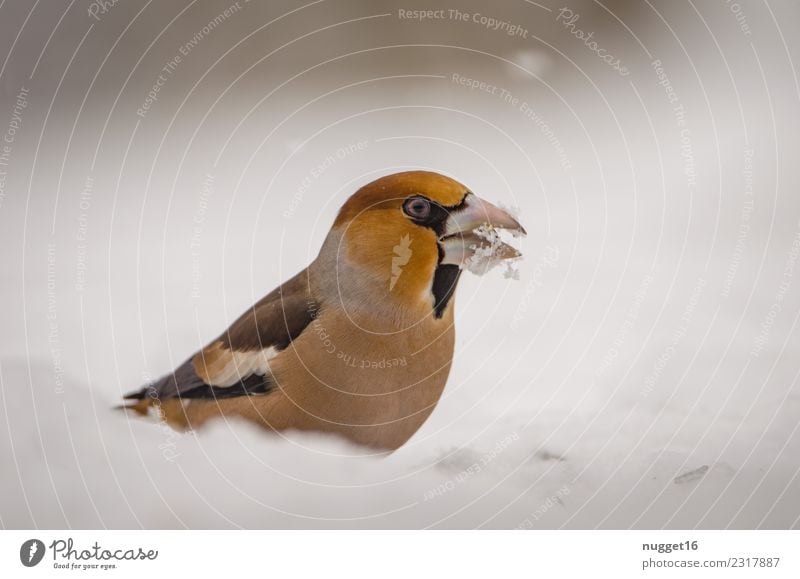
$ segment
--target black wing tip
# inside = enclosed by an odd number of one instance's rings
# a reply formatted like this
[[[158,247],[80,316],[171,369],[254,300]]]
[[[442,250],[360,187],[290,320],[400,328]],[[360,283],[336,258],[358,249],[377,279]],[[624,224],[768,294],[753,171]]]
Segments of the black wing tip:
[[[154,399],[158,397],[157,395],[157,391],[153,386],[149,386],[140,389],[136,391],[130,392],[123,396],[123,400],[142,400],[146,398]]]
[[[222,399],[243,396],[260,396],[269,394],[274,388],[274,384],[268,375],[254,374],[241,378],[238,383],[223,387],[206,384],[197,375],[189,360],[171,374],[156,382],[147,385],[135,391],[127,393],[122,397],[124,401],[132,401],[134,406],[143,401],[155,403],[170,399]]]
[[[267,377],[259,375],[252,375],[242,380],[237,384],[225,387],[220,387],[208,385],[204,385],[184,392],[180,394],[180,398],[185,399],[213,399],[217,400],[242,396],[262,396],[271,393],[273,389],[273,384]]]

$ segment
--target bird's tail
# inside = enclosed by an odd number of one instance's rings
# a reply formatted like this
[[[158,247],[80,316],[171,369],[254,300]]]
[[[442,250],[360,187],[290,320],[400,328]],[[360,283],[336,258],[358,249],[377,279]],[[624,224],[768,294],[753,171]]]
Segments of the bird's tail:
[[[126,394],[123,398],[126,402],[111,408],[115,410],[133,411],[142,416],[148,415],[151,407],[156,399],[150,393],[152,387],[146,387],[139,390]]]

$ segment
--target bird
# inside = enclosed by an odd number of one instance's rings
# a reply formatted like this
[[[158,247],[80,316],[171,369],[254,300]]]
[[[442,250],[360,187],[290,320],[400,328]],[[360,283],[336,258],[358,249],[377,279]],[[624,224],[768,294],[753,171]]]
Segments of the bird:
[[[194,430],[217,418],[237,418],[255,423],[272,431],[309,431],[338,435],[358,445],[391,452],[405,444],[433,412],[443,392],[451,369],[455,346],[454,296],[461,274],[487,245],[480,228],[525,235],[524,227],[507,211],[479,198],[461,182],[432,171],[406,171],[380,177],[357,190],[342,206],[313,263],[247,309],[229,328],[169,374],[125,396],[125,407],[142,415],[154,414],[176,430]],[[493,238],[497,263],[522,256],[518,250]]]

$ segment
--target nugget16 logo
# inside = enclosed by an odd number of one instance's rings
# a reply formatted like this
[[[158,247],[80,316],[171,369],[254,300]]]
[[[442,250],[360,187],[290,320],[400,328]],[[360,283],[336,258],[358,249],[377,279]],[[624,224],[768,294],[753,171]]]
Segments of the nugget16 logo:
[[[46,549],[44,543],[37,539],[29,539],[23,543],[20,549],[20,559],[22,564],[27,567],[32,567],[40,563],[44,556]]]

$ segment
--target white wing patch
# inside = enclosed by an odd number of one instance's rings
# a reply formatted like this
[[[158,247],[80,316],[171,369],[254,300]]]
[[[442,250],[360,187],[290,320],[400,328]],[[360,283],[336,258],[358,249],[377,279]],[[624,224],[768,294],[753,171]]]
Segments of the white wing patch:
[[[228,387],[236,384],[243,379],[253,374],[264,375],[270,373],[269,360],[277,354],[278,350],[273,347],[263,349],[249,352],[232,352],[225,364],[215,372],[211,386]]]

